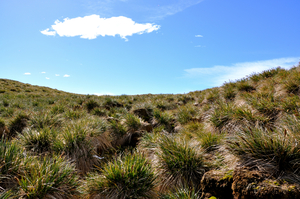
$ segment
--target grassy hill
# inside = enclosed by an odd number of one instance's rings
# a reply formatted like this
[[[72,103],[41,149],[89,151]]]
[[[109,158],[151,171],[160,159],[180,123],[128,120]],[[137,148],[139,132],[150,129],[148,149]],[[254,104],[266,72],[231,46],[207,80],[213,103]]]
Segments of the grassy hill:
[[[155,198],[298,198],[300,194],[300,147],[299,143],[300,133],[300,98],[300,65],[289,70],[278,67],[258,74],[252,74],[240,80],[224,83],[221,87],[181,94],[101,96],[73,94],[45,87],[36,86],[6,79],[0,79],[0,198]]]

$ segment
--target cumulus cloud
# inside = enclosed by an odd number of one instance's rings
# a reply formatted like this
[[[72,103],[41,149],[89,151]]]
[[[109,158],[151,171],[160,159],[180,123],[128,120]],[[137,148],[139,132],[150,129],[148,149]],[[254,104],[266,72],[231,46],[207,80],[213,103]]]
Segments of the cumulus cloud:
[[[70,75],[66,74],[62,77],[70,77]]]
[[[56,34],[56,32],[54,31],[50,31],[50,29],[48,28],[42,31],[39,31],[43,34],[49,36],[55,36]]]
[[[184,70],[185,72],[185,77],[189,78],[193,78],[204,82],[210,86],[218,86],[222,85],[226,81],[233,81],[247,76],[253,73],[258,73],[268,69],[275,68],[279,66],[283,68],[288,69],[295,65],[299,62],[300,57],[293,57],[289,58],[284,58],[268,60],[251,62],[245,62],[232,64],[231,66],[224,66],[220,65],[214,66],[210,68],[193,68]]]
[[[31,73],[27,72],[25,73],[23,74],[25,75],[31,75]]]
[[[204,37],[201,35],[195,35],[195,37]]]
[[[131,19],[123,16],[107,18],[102,18],[98,15],[89,15],[91,16],[79,17],[70,19],[66,17],[63,22],[56,20],[54,25],[51,26],[51,31],[49,28],[40,32],[43,33],[41,34],[55,36],[53,35],[65,36],[69,37],[80,36],[80,38],[89,39],[94,39],[100,36],[114,36],[118,35],[123,39],[127,40],[126,36],[132,36],[133,34],[137,34],[150,33],[159,29],[161,26],[150,23],[139,24],[135,22]]]

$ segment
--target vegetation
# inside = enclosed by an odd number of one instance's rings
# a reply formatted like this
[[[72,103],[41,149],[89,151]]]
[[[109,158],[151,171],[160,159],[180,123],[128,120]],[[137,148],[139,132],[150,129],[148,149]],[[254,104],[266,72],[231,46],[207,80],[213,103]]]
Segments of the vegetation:
[[[251,74],[243,79],[232,82],[225,82],[221,87],[181,94],[100,96],[72,94],[45,87],[35,86],[6,79],[0,79],[0,198],[162,198],[202,198],[203,178],[212,171],[224,172],[231,171],[235,176],[239,168],[246,168],[261,172],[269,179],[279,180],[300,185],[300,150],[299,146],[300,134],[300,65],[289,70],[278,67],[259,73]]]

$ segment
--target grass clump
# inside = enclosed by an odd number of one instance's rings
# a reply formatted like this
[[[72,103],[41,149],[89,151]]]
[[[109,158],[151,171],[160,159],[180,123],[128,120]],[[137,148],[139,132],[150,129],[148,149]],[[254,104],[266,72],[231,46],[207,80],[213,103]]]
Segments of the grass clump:
[[[29,118],[29,116],[23,113],[20,113],[10,122],[9,127],[9,137],[14,137],[18,133],[22,133],[23,130],[27,125]]]
[[[156,194],[154,190],[156,183],[156,176],[153,171],[151,166],[145,157],[142,154],[134,153],[132,154],[128,154],[122,155],[117,158],[111,162],[107,163],[101,170],[101,174],[91,174],[86,178],[86,182],[83,187],[83,188],[88,196],[88,198],[113,198],[124,199],[131,198],[135,199],[140,198],[155,198]]]
[[[64,160],[63,158],[54,156],[56,157],[49,158],[51,157],[45,157],[41,159],[35,158],[28,159],[26,163],[26,167],[22,176],[18,183],[20,187],[19,195],[20,197],[33,198],[71,198],[79,194],[76,189],[79,184],[74,165]]]
[[[174,129],[174,119],[172,115],[166,112],[161,112],[160,110],[156,109],[155,108],[153,116],[158,123],[160,125],[165,127],[165,130],[169,131],[167,132],[172,132]]]
[[[177,121],[181,124],[185,124],[189,122],[192,118],[196,116],[197,112],[195,108],[191,106],[187,106],[189,107],[180,108],[177,114]]]
[[[203,175],[208,168],[201,151],[200,151],[194,147],[190,146],[186,140],[181,138],[175,140],[174,137],[163,136],[159,144],[159,148],[157,152],[158,160],[158,168],[161,179],[161,190],[165,190],[171,188],[179,187],[186,184],[191,187],[199,188],[200,181]]]
[[[85,103],[85,106],[88,111],[89,112],[93,110],[94,108],[99,107],[99,106],[98,102],[94,101],[96,100],[90,99]]]
[[[290,133],[284,130],[279,130],[272,132],[258,128],[254,128],[250,129],[246,129],[238,134],[234,139],[229,141],[228,144],[230,150],[244,161],[245,164],[251,164],[268,172],[276,177],[286,177],[300,182],[300,171],[299,173],[300,165],[300,148],[297,137]]]
[[[81,124],[77,124],[71,123],[64,130],[60,138],[55,141],[54,146],[54,150],[59,154],[63,153],[70,159],[75,162],[77,168],[81,173],[85,173],[91,170],[94,166],[98,164],[98,159],[93,155],[96,155],[95,148],[92,144],[91,139],[89,135],[88,129]]]
[[[41,129],[37,130],[31,129],[26,130],[23,134],[19,134],[18,137],[18,139],[22,146],[24,146],[26,150],[31,152],[40,154],[44,153],[49,152],[52,150],[52,146],[54,139],[54,138],[57,133],[55,131],[48,129],[50,128],[44,128],[46,129]]]
[[[193,188],[185,187],[181,187],[170,191],[169,193],[165,194],[164,194],[159,198],[162,199],[199,199],[201,198],[199,192],[195,191]]]
[[[49,112],[41,112],[33,115],[30,121],[30,124],[32,128],[37,129],[50,128],[54,127],[58,127],[62,124],[62,120],[60,116],[61,115],[56,115],[52,114]]]
[[[127,113],[124,117],[124,125],[125,125],[128,132],[132,132],[132,133],[139,130],[142,125],[142,121],[140,117],[133,115],[135,114]]]
[[[15,143],[8,142],[3,136],[0,141],[0,187],[5,188],[3,189],[11,188],[16,184],[14,176],[16,176],[19,174],[22,167],[23,155],[23,151],[21,147]]]

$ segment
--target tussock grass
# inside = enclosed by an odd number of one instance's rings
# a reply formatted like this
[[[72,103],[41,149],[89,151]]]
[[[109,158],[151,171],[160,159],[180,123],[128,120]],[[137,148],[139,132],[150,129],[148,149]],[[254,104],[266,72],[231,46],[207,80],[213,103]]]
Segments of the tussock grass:
[[[56,115],[52,114],[49,112],[42,112],[34,114],[29,122],[30,126],[33,128],[38,129],[42,129],[47,127],[50,128],[55,127],[59,127],[62,123],[62,119],[60,115]]]
[[[71,198],[75,196],[79,193],[76,189],[79,184],[74,165],[73,165],[62,158],[54,156],[56,157],[45,157],[41,159],[35,158],[29,158],[26,162],[25,169],[22,174],[22,177],[18,181],[20,189],[19,194],[20,197],[33,198]]]
[[[251,165],[256,167],[264,171],[268,172],[276,177],[286,178],[295,180],[299,182],[299,176],[300,154],[300,147],[298,141],[298,137],[290,133],[285,130],[277,130],[272,132],[258,128],[254,128],[252,129],[246,129],[235,136],[232,140],[228,141],[228,145],[231,151],[242,159],[246,165]]]
[[[56,138],[57,134],[57,132],[48,128],[44,128],[46,129],[33,130],[35,129],[28,129],[23,132],[23,134],[18,134],[18,139],[20,143],[28,152],[32,152],[37,154],[41,154],[52,151],[53,144]]]
[[[107,163],[101,170],[101,174],[90,174],[87,178],[85,184],[83,185],[83,189],[89,198],[117,198],[121,199],[132,198],[156,198],[156,193],[154,189],[156,185],[156,176],[153,171],[151,166],[146,158],[142,154],[134,153],[132,154],[125,154],[118,157],[111,162]]]
[[[22,133],[23,129],[27,126],[27,123],[29,119],[29,116],[28,115],[23,113],[20,113],[10,122],[9,127],[9,135],[7,136],[12,137],[13,137],[17,135],[17,133]]]
[[[193,189],[188,188],[190,187],[180,187],[182,188],[178,188],[171,191],[167,194],[164,194],[160,196],[160,199],[199,199],[201,198],[199,192],[198,192]]]
[[[174,188],[179,187],[183,185],[189,185],[187,186],[198,188],[202,176],[208,168],[204,158],[201,149],[190,146],[186,139],[179,137],[176,139],[173,138],[175,137],[163,136],[162,137],[159,143],[159,147],[157,151],[157,155],[158,159],[157,167],[161,182],[160,190],[164,191],[170,188]]]
[[[93,155],[96,155],[95,147],[92,144],[89,134],[88,129],[82,125],[78,124],[70,123],[63,131],[60,139],[57,139],[54,144],[54,150],[59,154],[64,154],[70,159],[75,162],[76,167],[80,172],[85,173],[93,169],[98,163],[98,159]]]

